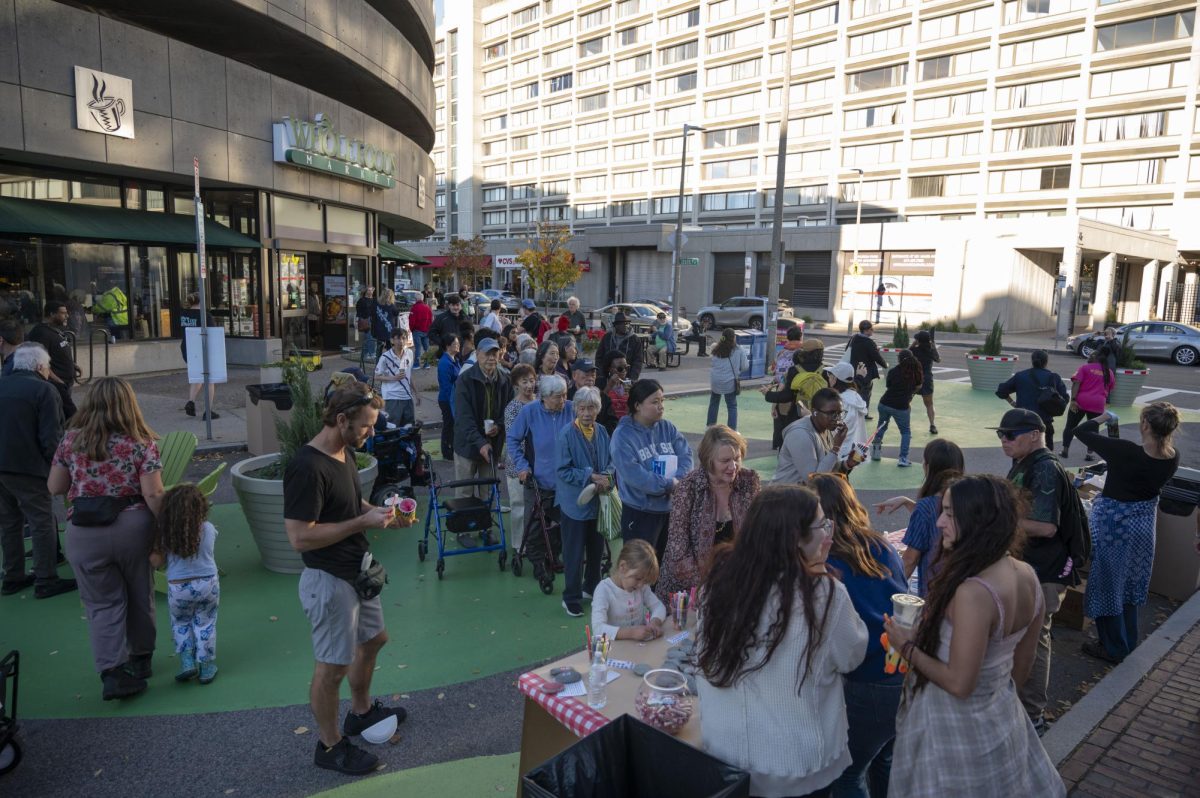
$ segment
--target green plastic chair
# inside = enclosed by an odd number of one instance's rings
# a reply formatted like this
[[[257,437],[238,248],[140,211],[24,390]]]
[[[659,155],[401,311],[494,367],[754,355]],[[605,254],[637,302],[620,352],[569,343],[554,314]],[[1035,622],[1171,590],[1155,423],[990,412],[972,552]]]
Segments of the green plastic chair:
[[[173,431],[160,440],[158,446],[163,467],[162,472],[162,479],[164,487],[169,489],[181,481],[198,444],[197,435],[186,431]]]
[[[219,466],[199,481],[196,485],[206,498],[210,498],[215,491],[219,483],[220,477],[227,467],[227,463],[222,462]]]

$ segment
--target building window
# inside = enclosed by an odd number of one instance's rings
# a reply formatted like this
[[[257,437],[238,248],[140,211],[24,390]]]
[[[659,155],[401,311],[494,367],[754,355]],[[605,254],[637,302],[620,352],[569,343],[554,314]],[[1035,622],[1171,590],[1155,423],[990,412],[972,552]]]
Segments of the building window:
[[[571,167],[571,157],[569,153],[543,157],[542,162],[542,172],[560,172],[569,171]]]
[[[700,13],[699,8],[695,8],[684,12],[678,13],[660,20],[660,36],[668,36],[695,27],[699,25]]]
[[[545,206],[540,209],[540,216],[543,221],[554,222],[569,221],[570,217],[570,210],[568,206],[563,205],[557,206]]]
[[[764,25],[761,23],[732,31],[708,37],[706,46],[708,54],[718,54],[756,44],[762,41]]]
[[[1008,25],[1048,16],[1056,15],[1086,9],[1089,4],[1088,0],[1008,0],[1004,5],[1004,17],[1003,24]],[[1100,0],[1100,5],[1104,5],[1107,0]]]
[[[754,58],[726,65],[707,69],[706,74],[707,86],[714,86],[752,78],[758,77],[761,69],[761,57]]]
[[[609,21],[609,7],[604,7],[594,11],[584,14],[579,17],[579,31],[583,32],[599,26],[606,25]]]
[[[541,194],[543,197],[560,196],[569,194],[569,180],[555,180],[542,183],[542,190]]]
[[[486,142],[483,143],[483,156],[488,157],[504,155],[507,151],[507,141],[503,139]]]
[[[513,153],[530,149],[534,146],[535,138],[534,134],[524,134],[526,135],[512,136],[510,146]]]
[[[687,60],[696,58],[698,53],[698,42],[695,40],[676,45],[660,49],[659,54],[660,65],[666,66],[678,63]]]
[[[596,203],[578,204],[574,206],[576,220],[595,219],[600,219],[605,218],[606,204],[602,202]]]
[[[880,67],[850,74],[847,75],[847,91],[852,94],[904,85],[907,79],[907,63],[890,66]]]
[[[757,10],[762,7],[764,0],[722,0],[710,4],[708,8],[708,17],[710,22],[714,22],[742,14]]]
[[[606,147],[585,150],[581,150],[576,153],[576,164],[579,166],[587,166],[605,164],[607,161],[608,151]]]
[[[602,119],[598,121],[576,125],[576,132],[578,140],[590,140],[603,137],[607,134],[607,120]]]
[[[534,22],[539,18],[540,12],[540,7],[536,4],[515,12],[512,16],[512,24],[513,28],[519,27]]]
[[[617,172],[612,175],[613,181],[613,190],[618,191],[641,187],[645,185],[647,176],[647,171],[643,169],[625,172]]]
[[[648,208],[648,201],[644,199],[637,200],[623,200],[612,203],[612,217],[646,216]]]
[[[996,92],[996,110],[1008,110],[1074,101],[1078,99],[1077,93],[1079,81],[1078,77],[1070,77],[1036,82],[1007,87],[997,87]]]
[[[647,0],[621,0],[617,4],[617,10],[616,12],[617,18],[624,18],[641,12],[648,9]]]
[[[916,121],[923,121],[936,120],[983,113],[984,91],[974,91],[959,94],[920,99],[914,103],[914,117]]]
[[[513,88],[512,93],[512,100],[513,104],[535,99],[539,96],[539,86],[538,82],[531,82],[527,84]]]
[[[483,191],[483,200],[485,203],[490,202],[500,202],[506,200],[507,188],[503,186],[486,188]]]
[[[647,144],[644,140],[638,142],[620,145],[614,145],[613,150],[613,160],[617,162],[626,162],[630,161],[641,160],[646,158]]]
[[[908,4],[908,0],[851,0],[851,18],[856,19],[905,8]]]
[[[601,54],[607,51],[609,36],[605,35],[582,42],[578,43],[578,53],[580,58],[585,58]]]
[[[512,38],[512,52],[515,53],[523,52],[537,46],[539,42],[539,37],[538,32],[536,30],[526,34]]]
[[[518,225],[527,224],[530,219],[530,211],[527,209],[515,209],[511,211],[511,224]]]
[[[797,48],[792,51],[792,71],[836,62],[842,54],[837,40],[828,41]],[[782,73],[786,70],[785,53],[776,53],[771,56],[770,66],[772,73]]]
[[[634,57],[618,60],[616,63],[616,73],[618,77],[630,75],[650,69],[652,65],[652,57],[650,53],[645,53]]]
[[[941,56],[922,60],[918,62],[918,81],[934,80],[986,71],[989,66],[989,51],[984,49],[974,51]]]
[[[975,172],[957,174],[931,175],[909,178],[909,197],[913,199],[941,197],[952,197],[970,195],[978,193],[979,175]]]
[[[1188,66],[1186,60],[1176,62],[1138,67],[1093,74],[1091,88],[1091,97],[1095,98],[1183,87],[1188,83]]]
[[[905,46],[910,25],[905,24],[898,26],[849,37],[849,55],[853,57],[894,49]]]
[[[824,204],[828,197],[828,190],[825,184],[794,187],[785,187],[783,194],[783,206],[815,205]],[[771,189],[763,193],[763,208],[774,208],[775,200],[775,191]]]
[[[578,98],[578,109],[580,113],[587,113],[605,109],[607,106],[608,92],[603,92]]]
[[[608,81],[609,64],[602,64],[597,66],[586,69],[580,70],[579,75],[579,80],[580,86],[587,86]]]
[[[1183,112],[1180,108],[1175,110],[1132,114],[1088,120],[1086,139],[1088,143],[1149,138],[1176,134],[1180,132]]]
[[[1047,190],[1069,189],[1071,166],[1065,165],[1022,169],[990,171],[988,179],[988,190],[992,193],[1017,193]]]
[[[542,106],[547,120],[553,120],[568,117],[571,113],[571,103],[569,100],[562,102]]]
[[[567,47],[556,51],[548,52],[543,55],[543,64],[545,69],[549,70],[569,66],[572,62],[572,57],[571,48]]]
[[[501,17],[501,18],[485,24],[483,28],[483,39],[489,39],[507,32],[508,30],[508,17]]]
[[[571,36],[573,20],[568,19],[561,22],[548,26],[544,30],[544,40],[546,44],[557,42],[567,38]]]
[[[884,105],[867,107],[844,112],[843,129],[848,130],[854,130],[902,124],[904,106],[903,102]]]
[[[831,4],[795,14],[793,26],[794,34],[800,34],[812,30],[838,24],[838,4]],[[781,38],[786,36],[787,24],[787,17],[772,19],[772,38]]]
[[[810,151],[789,153],[786,158],[785,177],[797,177],[810,176],[815,172],[824,172],[828,167],[830,149],[819,149]],[[777,167],[777,156],[772,155],[765,158],[765,169],[768,174],[776,175]]]
[[[757,91],[705,101],[705,113],[706,117],[720,116],[752,112],[757,110],[759,94]]]
[[[532,74],[536,71],[536,58],[529,58],[515,63],[511,65],[511,76],[515,79]]]
[[[842,166],[846,168],[872,166],[880,164],[889,164],[897,161],[896,154],[898,142],[881,142],[854,146],[847,146],[842,148]]]
[[[617,33],[618,46],[623,47],[637,44],[649,40],[651,27],[650,22],[627,28],[622,30]],[[650,58],[647,54],[646,59]],[[648,62],[645,68],[648,68]]]
[[[984,7],[921,21],[920,41],[925,42],[936,40],[988,29],[992,26],[993,12],[991,6]],[[1045,0],[1027,0],[1027,4],[1035,5]]]
[[[1066,121],[998,130],[993,131],[992,152],[1009,152],[1039,148],[1071,146],[1074,142],[1075,121]]]
[[[519,184],[511,187],[512,200],[529,200],[537,197],[537,192],[535,184]]]
[[[1127,161],[1119,161],[1099,163],[1085,163],[1082,168],[1081,188],[1152,185],[1173,182],[1178,157]]]
[[[496,116],[484,120],[484,134],[493,133],[507,129],[507,115]]]
[[[758,173],[758,161],[756,157],[709,162],[703,165],[703,176],[708,179],[719,179],[742,178],[753,176]]]
[[[514,112],[510,116],[510,126],[513,128],[518,128],[530,126],[537,123],[537,108]]]
[[[493,110],[505,107],[507,104],[507,92],[502,92],[489,95],[485,95],[483,105],[485,110]]]
[[[508,41],[502,41],[484,48],[484,60],[487,61],[506,56],[508,51]]]
[[[705,149],[729,147],[757,144],[759,140],[759,124],[755,124],[706,132],[703,139],[703,145]]]
[[[674,196],[653,198],[653,213],[656,215],[669,214],[677,214],[679,207],[679,199],[677,195]],[[691,214],[693,207],[693,195],[686,195],[684,198],[684,211]]]
[[[555,76],[546,81],[547,89],[547,93],[554,93],[565,90],[570,90],[573,86],[573,73],[568,72],[564,74]]]
[[[619,134],[640,131],[647,127],[649,118],[649,114],[645,112],[621,116],[614,118],[614,127],[615,133]]]
[[[911,149],[911,159],[918,160],[936,159],[952,157],[974,156],[980,154],[980,141],[981,135],[977,133],[965,133],[959,134],[913,139]]]
[[[1010,44],[1001,45],[999,63],[1000,68],[1040,63],[1081,55],[1085,46],[1084,35],[1081,31],[1041,38]]]
[[[622,106],[648,100],[651,95],[651,86],[648,81],[619,89],[615,90],[615,101],[617,106]]]
[[[658,156],[671,155],[678,155],[682,153],[683,136],[675,136],[668,138],[655,139],[655,154]]]
[[[483,213],[483,225],[501,225],[505,224],[507,215],[506,211],[500,210],[502,211],[489,211]]]
[[[813,116],[789,119],[788,142],[794,141],[808,137],[828,134],[832,128],[832,114],[822,114]],[[779,122],[768,122],[766,140],[771,141],[777,141],[779,134]]]
[[[1094,219],[1111,224],[1142,230],[1169,230],[1172,216],[1170,206],[1162,205],[1080,208],[1078,212],[1081,217]]]
[[[697,73],[692,71],[658,81],[658,88],[660,96],[669,96],[687,91],[695,90],[697,83]]]
[[[1097,27],[1097,51],[1101,52],[1142,45],[1166,42],[1191,36],[1194,28],[1194,10],[1184,11]]]
[[[554,146],[569,145],[571,142],[570,127],[563,127],[544,131],[542,137],[544,146]]]
[[[861,200],[867,202],[888,201],[896,197],[899,184],[898,179],[889,179],[885,180],[877,180],[863,181],[861,185]],[[860,198],[858,181],[849,181],[840,183],[839,190],[839,202],[857,202]]]
[[[597,175],[577,178],[576,185],[578,193],[598,193],[606,190],[607,179],[606,175],[601,174]]]
[[[709,211],[740,210],[753,209],[756,205],[756,191],[737,191],[735,192],[711,193],[701,194],[701,211]]]
[[[657,109],[657,123],[659,126],[680,125],[688,121],[694,113],[694,106],[689,104]]]
[[[824,78],[818,80],[792,84],[789,101],[792,110],[807,103],[822,100],[831,96],[833,89],[833,78]],[[778,108],[782,102],[782,88],[771,88],[768,94],[768,107]]]

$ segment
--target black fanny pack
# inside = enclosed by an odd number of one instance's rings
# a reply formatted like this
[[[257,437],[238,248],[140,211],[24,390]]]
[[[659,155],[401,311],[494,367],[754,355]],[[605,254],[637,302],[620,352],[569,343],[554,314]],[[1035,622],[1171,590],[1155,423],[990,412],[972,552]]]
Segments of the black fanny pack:
[[[378,561],[372,558],[370,565],[365,569],[359,572],[352,584],[359,598],[363,600],[371,600],[380,595],[384,586],[389,580],[384,566]]]
[[[112,525],[118,518],[121,512],[132,505],[143,502],[143,497],[139,495],[123,497],[102,496],[98,497],[78,497],[72,501],[71,523],[77,526],[86,527],[100,527]]]

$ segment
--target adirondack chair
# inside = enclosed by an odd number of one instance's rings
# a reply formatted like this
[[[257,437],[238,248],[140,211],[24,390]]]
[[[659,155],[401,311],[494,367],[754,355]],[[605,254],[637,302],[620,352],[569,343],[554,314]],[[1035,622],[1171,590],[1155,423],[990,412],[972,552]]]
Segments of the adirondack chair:
[[[159,447],[160,457],[163,465],[162,474],[163,487],[169,489],[180,482],[194,453],[198,443],[196,435],[186,431],[173,431],[159,441]]]

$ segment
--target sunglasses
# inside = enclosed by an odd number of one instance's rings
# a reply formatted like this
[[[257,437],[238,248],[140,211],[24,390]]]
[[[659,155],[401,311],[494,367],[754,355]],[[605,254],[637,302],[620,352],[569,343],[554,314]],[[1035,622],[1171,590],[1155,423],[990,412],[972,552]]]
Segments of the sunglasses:
[[[624,373],[628,371],[628,367],[626,366],[622,366],[618,367],[614,367],[613,370],[617,372]]]
[[[347,415],[356,408],[370,404],[375,398],[374,390],[368,389],[365,394],[339,407],[337,411],[337,415]]]
[[[1034,429],[1028,429],[1016,431],[996,430],[996,432],[998,439],[1011,442],[1022,435],[1035,431]]]

